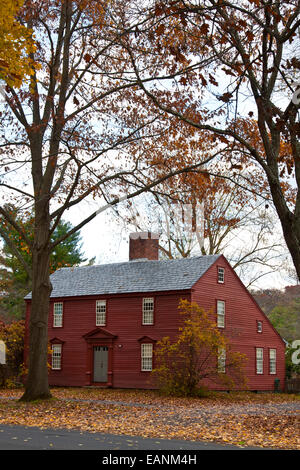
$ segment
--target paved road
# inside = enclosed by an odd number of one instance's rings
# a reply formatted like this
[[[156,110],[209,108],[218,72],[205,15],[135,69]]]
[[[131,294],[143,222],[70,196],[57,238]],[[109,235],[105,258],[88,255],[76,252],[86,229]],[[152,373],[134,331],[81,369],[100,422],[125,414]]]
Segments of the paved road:
[[[0,450],[45,450],[49,449],[56,450],[122,450],[130,451],[135,450],[214,450],[225,450],[242,449],[232,445],[223,445],[215,443],[197,442],[177,440],[158,439],[144,438],[135,436],[117,435],[98,433],[91,433],[74,430],[60,429],[41,429],[37,427],[2,425],[0,423]],[[248,447],[244,449],[255,449]]]

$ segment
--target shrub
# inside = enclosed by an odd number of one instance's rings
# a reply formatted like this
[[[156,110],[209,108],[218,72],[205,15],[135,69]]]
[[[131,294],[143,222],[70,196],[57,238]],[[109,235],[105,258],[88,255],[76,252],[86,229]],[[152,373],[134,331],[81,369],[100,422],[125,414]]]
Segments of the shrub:
[[[182,299],[179,308],[183,316],[183,325],[179,329],[178,337],[172,342],[169,337],[164,337],[157,345],[155,349],[155,368],[152,373],[161,392],[168,395],[185,396],[202,396],[205,391],[204,381],[208,380],[225,385],[228,390],[238,385],[246,386],[246,379],[243,371],[246,359],[245,355],[232,351],[229,341],[218,328],[215,322],[209,318],[209,314],[196,304]],[[224,356],[225,358],[225,371],[224,368]],[[226,350],[226,356],[223,355]]]

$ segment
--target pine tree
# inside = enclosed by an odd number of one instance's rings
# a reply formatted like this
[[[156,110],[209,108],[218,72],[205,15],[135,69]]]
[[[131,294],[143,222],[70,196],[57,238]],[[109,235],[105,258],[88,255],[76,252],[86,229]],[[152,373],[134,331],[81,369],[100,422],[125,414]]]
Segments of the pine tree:
[[[5,320],[12,320],[24,318],[25,312],[25,306],[24,297],[31,289],[31,281],[29,276],[17,257],[5,241],[0,256],[0,290],[1,294],[0,301],[0,316]],[[59,244],[50,256],[50,272],[52,273],[62,267],[78,265],[83,262],[87,261],[81,250],[82,248],[80,232],[76,232]],[[13,241],[19,252],[21,252],[28,265],[32,265],[31,253],[29,249],[15,230],[10,230],[9,237]],[[51,241],[55,241],[64,235],[72,229],[71,223],[65,221],[61,221],[52,233]],[[24,230],[30,239],[32,238],[33,224],[33,217],[26,217],[22,221],[18,217],[18,223],[21,223]],[[11,210],[15,215],[15,209]]]

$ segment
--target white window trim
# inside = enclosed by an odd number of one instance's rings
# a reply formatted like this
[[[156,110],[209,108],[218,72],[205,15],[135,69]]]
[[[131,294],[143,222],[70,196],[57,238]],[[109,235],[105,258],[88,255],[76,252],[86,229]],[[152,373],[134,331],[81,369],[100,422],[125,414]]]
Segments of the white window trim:
[[[257,324],[257,331],[258,333],[262,333],[263,331],[263,325],[262,321],[259,321],[258,319]]]
[[[225,268],[221,267],[218,267],[218,283],[224,284],[225,280]],[[221,276],[221,280],[220,278]]]
[[[96,326],[105,326],[106,324],[106,300],[96,300]]]
[[[153,365],[153,344],[151,343],[142,343],[141,346],[141,371],[149,372],[152,371]]]
[[[63,302],[54,302],[53,307],[53,327],[62,327],[63,325],[63,308],[64,310]],[[56,307],[59,307],[57,306],[61,307],[61,312],[57,313],[56,311]]]
[[[275,348],[270,348],[269,351],[269,372],[271,375],[275,375],[277,372],[277,352]],[[271,355],[271,352],[274,353],[274,357],[272,359]],[[273,367],[274,365],[274,369]]]
[[[259,347],[257,347],[256,350],[256,374],[261,375],[263,375],[263,348]],[[261,353],[261,358],[260,355],[260,354],[257,353]]]
[[[219,300],[217,300],[217,326],[220,328],[225,328],[225,319],[226,305],[225,301]],[[223,306],[222,309],[219,309],[220,304],[221,305]]]
[[[154,298],[152,297],[146,297],[148,298],[143,298],[142,317],[142,325],[153,325],[154,323]],[[152,304],[152,308],[145,308],[147,304]]]
[[[52,358],[51,369],[54,370],[61,370],[62,352],[62,345],[60,344],[52,344]]]

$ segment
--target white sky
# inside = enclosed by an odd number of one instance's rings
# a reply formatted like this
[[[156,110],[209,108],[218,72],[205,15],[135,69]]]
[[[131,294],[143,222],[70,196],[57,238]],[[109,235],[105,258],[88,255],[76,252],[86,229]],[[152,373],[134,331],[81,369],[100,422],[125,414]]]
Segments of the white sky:
[[[82,250],[88,259],[96,257],[95,264],[101,264],[123,262],[129,261],[129,235],[133,229],[126,229],[123,224],[118,224],[112,215],[112,208],[106,211],[101,213],[85,226],[80,231],[82,239]],[[287,285],[292,284],[291,280],[287,279],[284,273],[277,272],[264,276],[252,287],[257,289],[276,288],[283,288]],[[99,204],[85,202],[68,211],[64,215],[64,220],[68,220],[74,225],[79,222],[88,215],[99,208]],[[241,244],[248,242],[239,235],[239,240]],[[151,230],[151,227],[145,227],[144,230]]]

